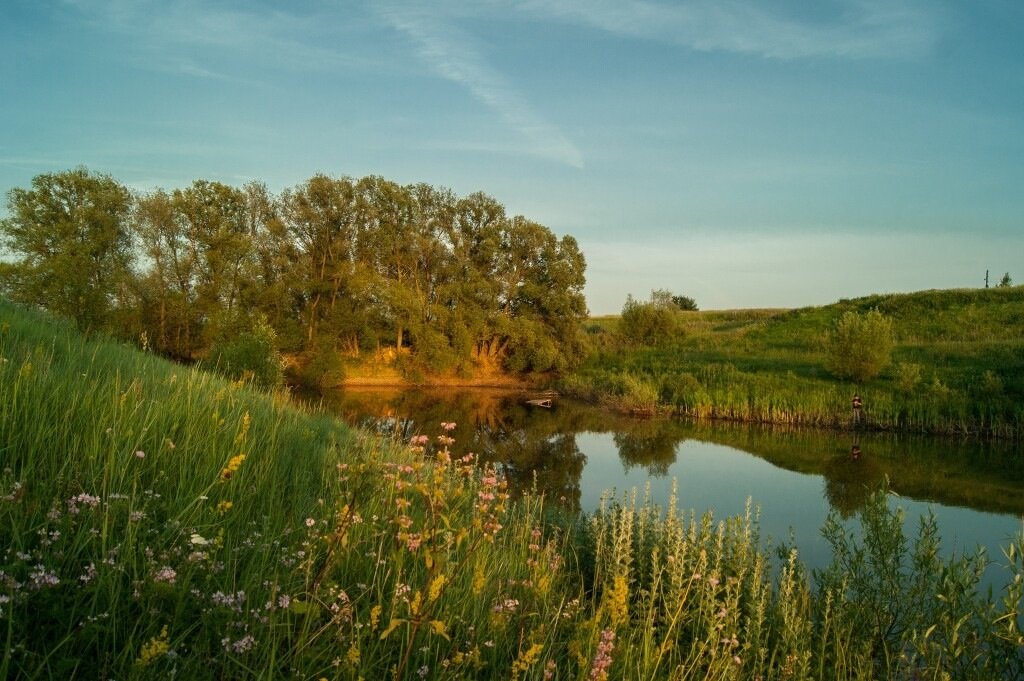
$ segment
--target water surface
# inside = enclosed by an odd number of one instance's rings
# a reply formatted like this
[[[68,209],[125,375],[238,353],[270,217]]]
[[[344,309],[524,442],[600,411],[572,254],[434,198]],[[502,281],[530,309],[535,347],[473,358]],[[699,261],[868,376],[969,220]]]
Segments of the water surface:
[[[634,489],[664,506],[675,487],[679,508],[713,512],[716,518],[743,514],[749,499],[760,512],[761,536],[772,545],[792,539],[809,567],[824,567],[831,554],[819,531],[830,511],[851,519],[873,489],[887,483],[894,503],[905,509],[908,535],[913,536],[921,515],[930,511],[937,517],[945,554],[972,551],[981,545],[996,562],[1002,560],[1001,548],[1022,531],[1024,512],[1024,456],[1019,445],[865,433],[855,434],[752,425],[627,418],[559,397],[550,410],[527,405],[530,394],[484,390],[363,390],[325,394],[325,405],[351,423],[405,440],[417,434],[438,435],[441,422],[456,422],[454,454],[474,453],[504,470],[514,494],[536,487],[552,502],[571,510],[595,511],[603,498],[620,499]]]

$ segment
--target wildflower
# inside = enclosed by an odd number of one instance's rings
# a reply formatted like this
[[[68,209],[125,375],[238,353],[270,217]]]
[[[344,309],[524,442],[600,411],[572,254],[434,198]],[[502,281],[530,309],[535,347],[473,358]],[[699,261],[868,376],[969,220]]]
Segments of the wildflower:
[[[222,471],[220,476],[222,481],[225,481],[231,478],[234,473],[240,468],[246,457],[245,453],[241,453],[229,459],[227,466]]]
[[[233,506],[233,502],[226,500],[221,500],[217,505],[216,509],[218,513],[223,514],[230,510]]]
[[[615,633],[612,629],[602,630],[596,653],[592,662],[590,672],[588,678],[591,681],[605,681],[608,677],[608,671],[613,661],[611,654],[614,648]]]
[[[100,502],[100,498],[96,496],[85,493],[81,493],[67,500],[67,505],[68,513],[72,515],[77,515],[80,510],[79,505],[91,508],[96,508]]]
[[[310,528],[314,526],[316,523],[315,519],[314,519],[310,517],[305,520],[305,525]]]
[[[130,522],[139,522],[145,517],[145,513],[142,511],[134,511],[130,513],[129,518]]]
[[[543,649],[543,643],[533,643],[527,650],[523,651],[513,663],[510,676],[514,679],[518,678],[520,673],[524,673],[537,662]]]
[[[172,568],[168,566],[164,566],[154,574],[153,578],[154,582],[161,582],[170,584],[174,584],[176,581],[176,571]]]
[[[252,636],[248,634],[241,639],[232,642],[230,638],[226,637],[221,640],[222,645],[227,652],[233,652],[237,654],[243,654],[253,649],[256,645],[256,641]]]
[[[197,533],[192,533],[190,539],[190,544],[197,546],[204,546],[210,544],[210,541],[203,537]]]
[[[170,649],[169,642],[168,627],[163,626],[159,635],[152,638],[143,646],[138,657],[134,664],[139,667],[144,667],[149,665],[156,659],[168,653]]]
[[[278,607],[283,609],[287,609],[290,605],[291,601],[291,596],[283,594],[278,597]]]
[[[30,584],[31,588],[38,590],[46,587],[55,586],[60,583],[59,577],[54,573],[50,572],[42,565],[36,565],[33,571],[29,574]]]
[[[608,611],[610,621],[613,627],[623,624],[628,620],[629,589],[627,580],[624,575],[616,575],[613,580],[612,586],[608,591],[606,596],[605,605]]]
[[[145,458],[146,454],[143,450],[138,450],[134,452],[134,456],[139,459],[141,459]]]
[[[441,428],[447,432],[453,431],[456,427],[456,422],[441,422]]]
[[[80,577],[79,575],[79,580],[84,584],[91,582],[97,575],[96,565],[91,561],[86,568],[84,573]]]
[[[556,670],[556,663],[552,660],[548,660],[545,665],[543,678],[547,681],[553,678]]]

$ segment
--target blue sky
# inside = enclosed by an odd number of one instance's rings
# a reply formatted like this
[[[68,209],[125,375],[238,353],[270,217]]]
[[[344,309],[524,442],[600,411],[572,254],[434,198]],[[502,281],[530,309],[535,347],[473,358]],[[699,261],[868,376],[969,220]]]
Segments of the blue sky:
[[[278,192],[319,172],[357,177],[374,173],[402,183],[426,182],[464,195],[480,189],[518,213],[577,238],[588,261],[586,294],[592,313],[618,312],[628,292],[641,298],[657,287],[694,297],[702,309],[818,305],[870,293],[981,286],[987,268],[995,282],[1005,271],[1024,283],[1024,4],[1016,0],[937,1],[871,0],[698,0],[514,0],[407,2],[24,1],[0,2],[0,192],[27,186],[36,174],[85,165],[141,190],[184,186],[199,177],[237,184],[256,178]]]

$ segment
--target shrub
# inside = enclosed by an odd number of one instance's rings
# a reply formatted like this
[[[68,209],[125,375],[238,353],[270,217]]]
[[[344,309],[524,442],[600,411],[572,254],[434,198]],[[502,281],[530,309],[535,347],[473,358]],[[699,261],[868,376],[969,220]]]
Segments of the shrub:
[[[895,366],[895,380],[897,387],[902,394],[907,395],[911,395],[921,382],[921,366],[915,363],[901,362]]]
[[[850,379],[860,383],[874,378],[889,364],[894,343],[892,320],[873,309],[863,314],[848,310],[842,315],[826,338],[826,368],[839,378]]]
[[[233,379],[247,379],[264,388],[277,388],[283,384],[282,359],[276,348],[276,335],[264,316],[260,315],[256,320],[248,324],[229,325],[219,337],[215,339],[210,351],[209,361],[221,373]]]
[[[627,341],[648,345],[654,345],[673,335],[677,330],[676,314],[673,308],[653,302],[641,303],[628,296],[622,311],[619,324],[619,332]]]

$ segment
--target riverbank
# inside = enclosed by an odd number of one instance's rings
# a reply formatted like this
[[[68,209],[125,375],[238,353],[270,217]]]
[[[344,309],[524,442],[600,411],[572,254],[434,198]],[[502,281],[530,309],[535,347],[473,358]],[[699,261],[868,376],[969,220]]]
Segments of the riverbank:
[[[908,545],[881,495],[862,511],[863,543],[834,523],[827,527],[835,553],[834,565],[812,582],[794,550],[778,565],[759,540],[756,517],[717,518],[628,502],[579,519],[554,518],[540,496],[509,499],[505,481],[493,467],[450,455],[460,425],[446,420],[408,446],[391,445],[351,429],[325,414],[300,409],[284,394],[267,393],[103,340],[86,340],[67,326],[0,302],[0,449],[4,454],[0,497],[0,621],[4,639],[0,678],[262,678],[698,679],[869,678],[952,674],[958,678],[1009,678],[1024,671],[1017,614],[1022,604],[1024,539],[1011,552],[1007,593],[986,596],[976,587],[980,557],[942,563],[927,525],[915,545]]]
[[[793,310],[677,311],[675,333],[639,344],[626,342],[617,331],[617,317],[596,318],[586,327],[591,351],[583,366],[561,378],[557,387],[563,393],[628,413],[683,415],[687,417],[845,429],[858,427],[877,430],[1020,439],[1024,432],[1024,298],[1024,288],[936,291],[863,297],[826,306]],[[889,364],[879,376],[859,384],[837,379],[825,369],[824,339],[835,321],[846,311],[865,312],[876,308],[893,321],[895,344]],[[864,400],[859,422],[855,423],[850,401],[856,393]]]

